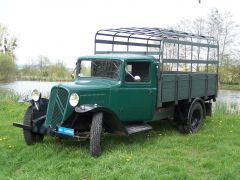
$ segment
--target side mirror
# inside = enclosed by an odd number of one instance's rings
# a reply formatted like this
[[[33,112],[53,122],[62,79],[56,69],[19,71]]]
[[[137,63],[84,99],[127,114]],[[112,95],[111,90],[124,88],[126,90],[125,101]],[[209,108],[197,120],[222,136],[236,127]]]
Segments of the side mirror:
[[[136,82],[140,82],[141,80],[140,76],[136,75],[135,77],[134,75],[134,79]]]
[[[72,79],[76,78],[75,77],[74,73],[72,73],[71,76]]]

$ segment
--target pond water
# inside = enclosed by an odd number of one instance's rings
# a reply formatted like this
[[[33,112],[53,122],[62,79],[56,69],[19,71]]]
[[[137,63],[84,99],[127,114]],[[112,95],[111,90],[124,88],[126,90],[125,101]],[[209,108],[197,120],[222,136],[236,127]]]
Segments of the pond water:
[[[219,90],[218,93],[218,95],[216,103],[213,104],[213,111],[215,111],[217,109],[221,110],[219,111],[224,111],[225,108],[227,110],[224,112],[230,113],[237,114],[235,113],[240,114],[240,91],[226,90]]]
[[[36,81],[14,81],[16,82],[6,83],[0,83],[0,90],[2,89],[7,90],[11,90],[16,92],[22,95],[26,95],[31,94],[32,90],[37,89],[44,95],[47,95],[50,91],[50,90],[53,86],[58,84],[61,83],[70,83],[68,82],[54,82]],[[219,90],[217,100],[215,104],[214,102],[214,106],[218,105],[219,104],[225,104],[230,108],[235,107],[233,108],[237,108],[240,113],[240,91],[226,90]]]
[[[31,92],[35,89],[39,90],[43,95],[47,95],[50,91],[53,86],[58,84],[62,82],[55,82],[37,81],[14,81],[16,82],[6,83],[0,83],[0,90],[9,90],[14,91],[19,94],[22,95],[27,95],[31,94]],[[70,83],[68,82],[63,82],[64,83]]]

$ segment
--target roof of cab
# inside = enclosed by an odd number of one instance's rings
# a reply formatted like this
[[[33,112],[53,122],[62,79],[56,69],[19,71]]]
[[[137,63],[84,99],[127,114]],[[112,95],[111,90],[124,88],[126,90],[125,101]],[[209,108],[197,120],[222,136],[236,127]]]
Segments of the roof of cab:
[[[121,61],[130,60],[150,60],[155,61],[156,59],[152,56],[147,55],[131,54],[96,54],[98,55],[87,56],[83,56],[78,58],[78,60],[88,59],[92,59],[107,60],[105,59],[112,60],[123,60]]]

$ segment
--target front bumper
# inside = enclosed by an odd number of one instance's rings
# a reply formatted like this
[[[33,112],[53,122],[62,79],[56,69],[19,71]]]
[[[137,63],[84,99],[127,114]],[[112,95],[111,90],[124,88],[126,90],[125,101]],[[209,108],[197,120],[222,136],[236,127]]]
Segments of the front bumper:
[[[70,135],[59,133],[58,131],[54,130],[50,130],[49,133],[49,135],[59,137],[65,139],[73,140],[78,141],[86,141],[88,138],[89,140],[90,134],[89,132],[84,132],[80,133],[77,135],[72,136]]]
[[[85,141],[90,138],[90,133],[89,131],[85,132],[80,132],[76,135],[72,136],[71,135],[63,134],[59,132],[55,129],[42,127],[38,128],[31,126],[18,123],[15,123],[14,121],[13,126],[24,129],[24,130],[28,130],[34,132],[32,133],[36,133],[46,135],[54,136],[59,137],[64,139],[68,139],[78,141]]]

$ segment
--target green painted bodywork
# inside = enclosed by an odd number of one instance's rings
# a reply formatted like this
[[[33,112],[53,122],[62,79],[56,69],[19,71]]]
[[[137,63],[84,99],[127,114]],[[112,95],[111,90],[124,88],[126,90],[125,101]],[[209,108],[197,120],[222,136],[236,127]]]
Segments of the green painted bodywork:
[[[84,59],[85,60],[89,59],[104,60],[109,59],[122,61],[121,69],[120,74],[120,80],[116,81],[108,79],[98,78],[83,78],[77,77],[73,83],[64,84],[60,84],[52,88],[57,88],[61,87],[67,90],[69,95],[73,93],[77,93],[80,97],[80,101],[79,105],[92,104],[96,104],[99,106],[104,107],[108,109],[113,112],[117,116],[120,121],[147,121],[152,120],[156,103],[157,90],[156,63],[154,58],[150,56],[128,55],[106,55],[104,56],[101,55],[97,56],[92,56],[82,57],[78,60]],[[129,83],[124,82],[125,71],[123,71],[125,63],[132,60],[137,61],[144,61],[151,62],[151,77],[153,77],[149,83],[139,83],[135,82]],[[67,105],[64,111],[64,115],[63,119],[67,119],[74,111],[74,107],[72,107],[67,101]],[[52,109],[48,107],[47,118],[45,125],[50,127],[51,123],[49,114]],[[49,106],[51,106],[51,94],[50,97],[50,101]]]
[[[173,116],[174,108],[174,104],[177,104],[179,100],[187,100],[196,97],[215,96],[217,91],[216,88],[217,78],[217,74],[208,74],[208,75],[201,73],[196,74],[186,73],[178,74],[161,72],[161,79],[158,80],[157,71],[158,64],[155,58],[151,56],[126,54],[112,54],[108,55],[99,55],[80,57],[78,61],[90,59],[91,60],[116,60],[121,61],[120,81],[116,81],[102,78],[85,78],[77,77],[73,83],[67,84],[60,84],[54,87],[50,96],[49,103],[45,125],[47,127],[51,126],[51,121],[54,102],[56,98],[54,94],[56,88],[62,88],[66,90],[68,95],[67,104],[65,105],[61,105],[62,109],[62,121],[70,117],[75,108],[70,105],[68,100],[70,95],[73,93],[77,93],[80,98],[80,102],[78,106],[89,104],[94,104],[108,109],[115,114],[119,121],[123,122],[138,121],[153,121]],[[125,82],[125,66],[128,61],[145,62],[143,61],[150,62],[150,81],[145,83],[141,82]],[[167,102],[167,107],[162,106]]]

